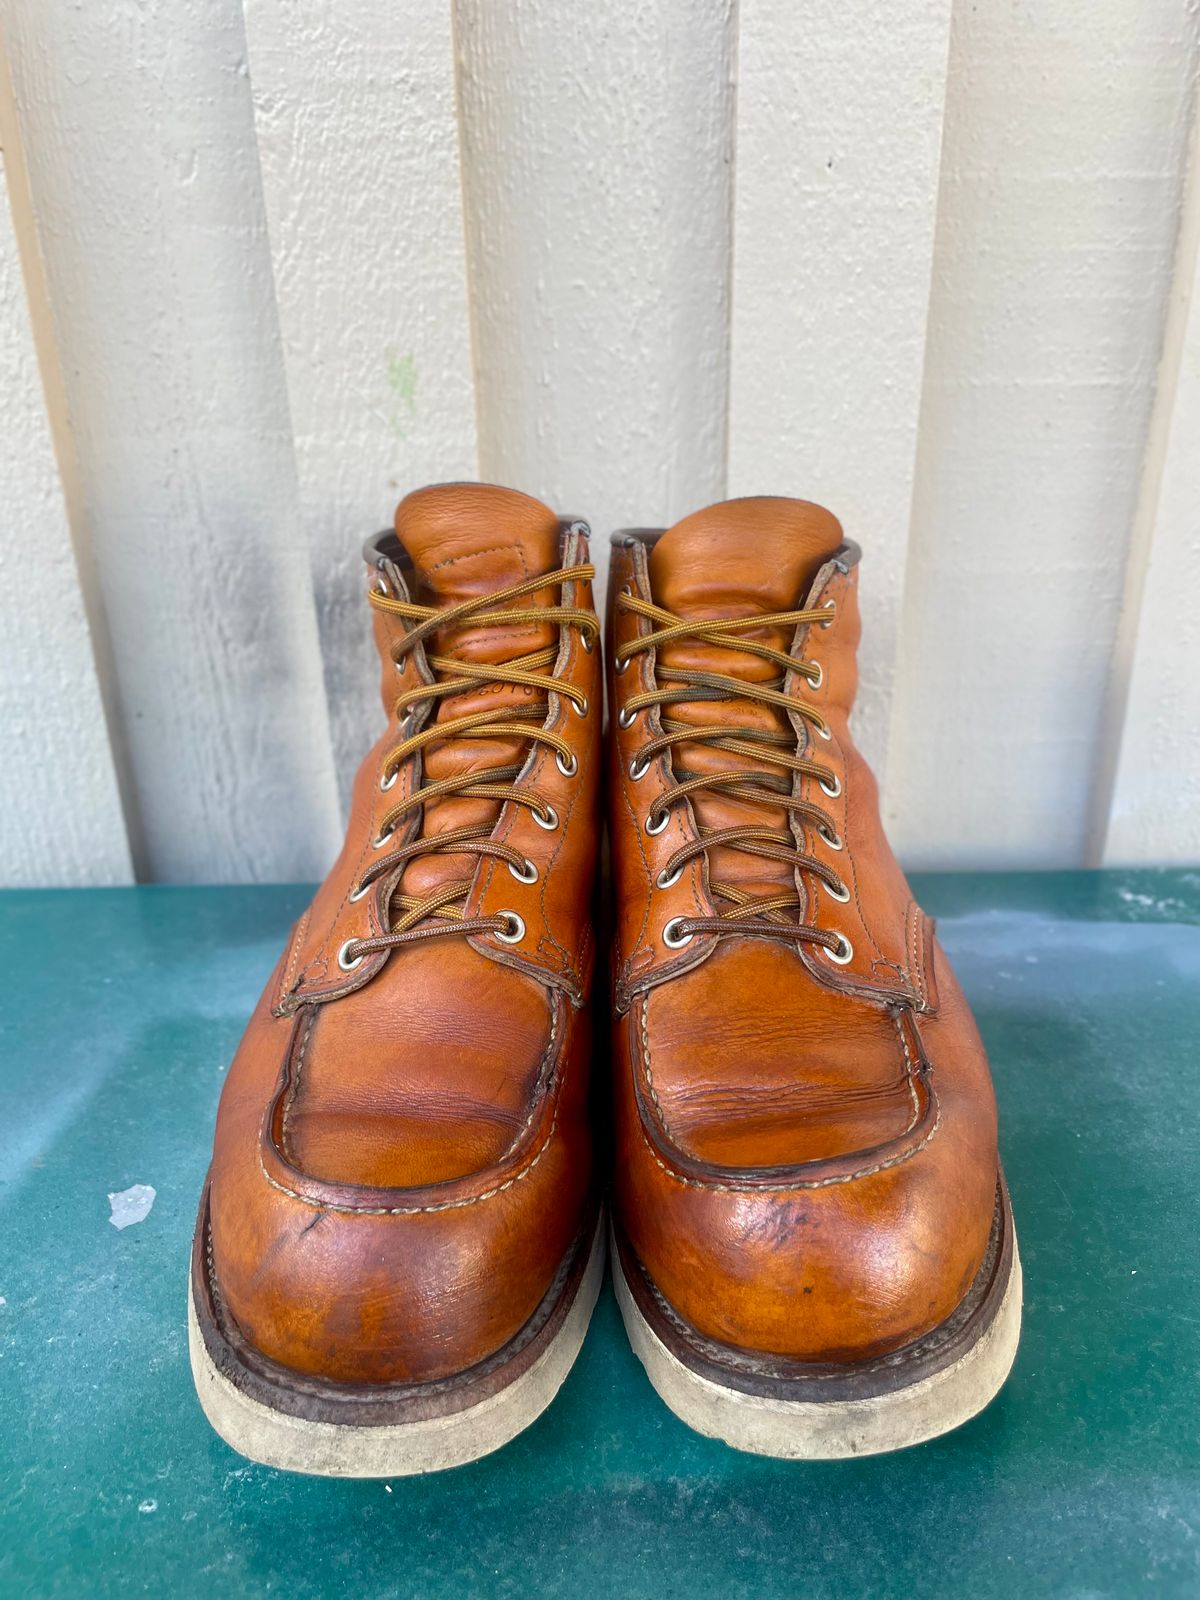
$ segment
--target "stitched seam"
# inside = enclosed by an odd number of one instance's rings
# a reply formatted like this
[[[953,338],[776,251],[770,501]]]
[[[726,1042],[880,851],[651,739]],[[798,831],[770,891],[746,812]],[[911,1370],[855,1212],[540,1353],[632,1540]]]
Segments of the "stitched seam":
[[[345,895],[334,911],[329,927],[316,951],[297,978],[296,987],[301,986],[308,977],[318,981],[328,975],[330,941],[338,920],[348,903],[351,890],[361,877],[364,863],[373,852],[373,840],[377,835],[374,817],[380,791],[376,790],[371,807],[370,827],[364,834],[363,842],[352,872],[348,877]],[[386,809],[410,796],[417,757],[414,753],[399,771],[397,796],[389,796]],[[398,620],[388,617],[387,624],[393,643],[405,631]],[[373,896],[367,900],[367,913],[371,930],[376,931]],[[327,997],[331,999],[360,985],[356,982],[345,986]],[[391,716],[389,712],[387,732],[391,730]],[[363,977],[374,976],[373,971]]]
[[[281,1128],[281,1144],[285,1154],[294,1161],[294,1154],[289,1147],[291,1117],[297,1101],[306,1054],[315,1026],[316,1015],[315,1010],[306,1023],[297,1054],[296,1067],[287,1101],[283,1110]]]
[[[651,1067],[648,1034],[648,995],[644,995],[641,1010],[640,1032],[645,1076],[651,1097],[664,1132],[670,1133],[665,1113],[661,1104],[654,1082]]]
[[[297,925],[293,939],[288,962],[283,977],[278,997],[281,1002],[291,991],[304,938],[311,914],[311,905],[303,914]]]
[[[643,1141],[657,1165],[674,1181],[686,1186],[708,1191],[745,1194],[780,1193],[816,1190],[844,1184],[874,1175],[905,1163],[926,1148],[940,1128],[940,1107],[933,1126],[925,1138],[909,1149],[880,1163],[846,1174],[811,1180],[799,1180],[774,1185],[723,1183],[691,1178],[678,1172],[663,1161],[649,1141],[644,1128],[640,1129]]]
[[[640,1036],[644,1074],[651,1099],[656,1109],[664,1133],[674,1138],[654,1083],[648,1035],[648,995],[645,995],[641,1007]],[[912,1112],[910,1121],[899,1137],[904,1137],[911,1133],[920,1118],[920,1103],[913,1076],[920,1069],[912,1054],[900,1020],[896,1017],[894,1025],[899,1036],[908,1071],[906,1078]],[[800,1183],[793,1187],[820,1187],[827,1182],[843,1182],[855,1177],[867,1175],[883,1167],[865,1169],[846,1178],[832,1179],[808,1184]],[[680,1178],[682,1182],[694,1183],[698,1186],[715,1188],[736,1187],[713,1184],[701,1184],[699,1180]],[[669,1170],[661,1160],[658,1164]],[[756,1191],[764,1186],[754,1185]]]
[[[570,953],[555,937],[549,925],[545,901],[550,873],[566,845],[566,835],[583,789],[582,783],[577,783],[562,817],[558,840],[546,863],[539,892],[539,904],[544,932],[538,939],[538,951],[544,951],[546,937],[562,959],[553,965],[548,959],[543,970],[554,969],[569,979],[578,991],[583,986],[582,970],[576,970]],[[579,657],[568,638],[561,668],[554,675],[562,682],[573,683],[573,672]],[[500,863],[494,858],[488,860],[479,885],[477,900],[481,907],[486,901]],[[534,788],[552,757],[547,747],[540,745],[540,752],[529,769],[528,782]],[[492,837],[506,842],[517,824],[516,806],[510,806],[507,822],[498,822]],[[560,716],[550,731],[568,727],[571,714],[564,695],[560,695]],[[584,761],[590,762],[594,739],[589,737],[586,757],[580,760],[578,777],[584,776]]]
[[[465,562],[472,563],[482,556],[492,553],[515,553],[521,571],[522,579],[527,579],[530,575],[524,550],[519,542],[495,545],[449,557],[424,570],[429,574]],[[515,639],[530,640],[536,638],[539,630],[537,625],[531,624],[516,627],[502,624],[483,629],[485,638],[493,639],[501,636],[501,630]]]
[[[261,1174],[272,1188],[314,1209],[342,1214],[396,1216],[437,1213],[466,1207],[494,1197],[508,1190],[534,1170],[550,1147],[556,1131],[561,1101],[560,1093],[555,1100],[552,1121],[545,1140],[525,1167],[504,1181],[483,1192],[458,1199],[421,1206],[393,1207],[373,1207],[334,1203],[316,1199],[279,1182],[267,1171],[259,1148],[258,1159]],[[533,1121],[539,1107],[536,1102],[522,1130],[513,1143],[514,1147]],[[547,1054],[553,1046],[557,1023],[557,1012],[552,1025],[551,1039]],[[553,1083],[552,1092],[562,1086],[558,1083]]]
[[[928,1005],[923,962],[921,958],[919,938],[922,915],[915,901],[910,903],[909,917],[911,930],[911,945],[909,978],[914,984],[923,1006]]]
[[[912,1056],[905,1031],[898,1015],[893,1021],[898,1033],[908,1068],[907,1085],[909,1090],[912,1107],[912,1118],[905,1132],[906,1136],[915,1127],[920,1115],[919,1098],[916,1092],[914,1075],[919,1069],[919,1065]]]

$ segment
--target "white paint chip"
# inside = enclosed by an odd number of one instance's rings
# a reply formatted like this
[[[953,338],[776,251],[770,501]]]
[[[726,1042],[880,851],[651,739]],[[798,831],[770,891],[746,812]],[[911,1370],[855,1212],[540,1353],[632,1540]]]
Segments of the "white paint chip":
[[[110,1224],[119,1230],[141,1222],[148,1216],[156,1197],[156,1190],[150,1185],[136,1184],[125,1190],[108,1195],[111,1211]]]

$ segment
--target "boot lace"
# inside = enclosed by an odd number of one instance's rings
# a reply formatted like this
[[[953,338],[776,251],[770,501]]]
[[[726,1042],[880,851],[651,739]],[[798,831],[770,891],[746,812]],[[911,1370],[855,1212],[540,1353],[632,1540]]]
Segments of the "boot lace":
[[[796,716],[824,741],[832,735],[818,708],[784,690],[788,672],[797,672],[815,687],[822,682],[823,670],[817,662],[800,661],[761,642],[740,637],[745,631],[831,624],[837,611],[832,600],[822,608],[690,621],[626,591],[617,598],[619,607],[649,621],[653,629],[619,646],[614,665],[619,674],[636,655],[682,640],[715,644],[769,661],[780,669],[778,676],[765,684],[707,671],[656,665],[656,688],[629,696],[619,713],[622,726],[629,727],[642,710],[687,702],[749,700]],[[710,790],[781,808],[810,827],[830,850],[841,851],[844,845],[827,810],[792,793],[793,774],[810,775],[831,799],[841,794],[841,781],[830,766],[798,752],[796,738],[780,730],[753,729],[732,720],[695,725],[663,715],[661,735],[647,739],[630,762],[629,775],[636,782],[659,754],[685,742],[747,757],[770,770],[733,769],[695,777],[676,772],[676,782],[653,803],[645,820],[646,832],[656,835],[665,828],[671,808],[688,796]],[[854,952],[845,936],[800,923],[805,904],[795,885],[769,895],[752,896],[733,883],[710,878],[708,887],[713,898],[724,903],[717,916],[674,917],[664,931],[664,940],[672,949],[687,944],[696,933],[766,935],[822,946],[836,963],[846,964]],[[798,847],[792,834],[762,824],[706,829],[697,822],[698,837],[680,847],[669,858],[657,880],[658,888],[670,888],[690,861],[720,846],[789,866],[818,880],[833,899],[845,903],[850,893],[838,873],[820,857]]]
[[[581,690],[546,673],[558,656],[558,643],[505,662],[478,663],[430,651],[425,658],[436,680],[402,692],[393,709],[402,733],[418,720],[414,709],[427,702],[433,706],[479,688],[506,685],[534,691],[527,701],[432,722],[402,738],[385,754],[379,779],[382,791],[392,788],[406,759],[435,745],[463,739],[511,738],[552,748],[560,771],[571,777],[578,767],[571,743],[546,727],[550,695],[563,695],[580,717],[588,716],[588,699]],[[398,666],[412,650],[436,633],[441,641],[463,627],[547,625],[578,628],[590,652],[600,632],[595,612],[565,605],[520,607],[509,604],[540,590],[593,579],[594,566],[579,563],[443,608],[421,605],[376,589],[369,594],[370,605],[407,623],[406,631],[391,651]],[[436,937],[492,933],[505,942],[517,943],[525,929],[515,912],[469,918],[464,914],[472,876],[444,884],[423,897],[395,891],[388,902],[388,930],[375,937],[345,942],[338,955],[342,968],[350,971],[369,954]],[[421,781],[382,818],[374,846],[382,851],[416,812],[433,800],[452,797],[478,798],[527,806],[544,829],[557,828],[559,815],[536,789],[515,783],[529,751],[513,764],[468,771],[433,781]],[[511,845],[492,837],[494,824],[425,834],[419,824],[409,838],[370,864],[349,897],[360,900],[376,881],[421,856],[452,853],[503,860],[518,880],[534,882],[538,868]]]

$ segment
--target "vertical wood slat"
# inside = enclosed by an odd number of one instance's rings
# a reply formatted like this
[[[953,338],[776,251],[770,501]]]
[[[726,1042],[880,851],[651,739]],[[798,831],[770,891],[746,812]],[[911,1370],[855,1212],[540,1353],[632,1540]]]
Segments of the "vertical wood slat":
[[[1144,864],[1168,861],[1200,862],[1200,547],[1200,498],[1197,493],[1200,458],[1200,117],[1194,107],[1192,149],[1171,312],[1168,321],[1151,455],[1143,482],[1143,547],[1133,552],[1143,569],[1132,574],[1127,593],[1128,612],[1118,640],[1107,733],[1115,748],[1113,768],[1098,795],[1096,864]]]
[[[0,887],[122,884],[132,880],[131,856],[86,618],[44,405],[14,226],[4,182],[16,195],[23,186],[0,61],[0,131],[5,149],[0,158],[0,497],[6,526],[0,536],[0,816]]]
[[[1107,683],[1169,291],[1196,49],[1196,13],[1169,0],[1111,0],[1085,9],[1053,0],[1015,16],[1005,7],[959,5],[954,13],[933,300],[886,812],[898,847],[912,866],[1071,866],[1085,860],[1091,794],[1101,750]]]
[[[300,520],[310,552],[337,772],[343,796],[379,721],[378,671],[363,599],[362,541],[389,520],[397,496],[422,483],[476,475],[475,411],[463,230],[453,43],[448,6],[386,7],[373,0],[340,0],[339,5],[298,8],[287,0],[245,0],[249,61],[299,476]]]
[[[855,732],[882,782],[885,775],[894,660],[909,525],[938,187],[938,157],[945,89],[950,0],[929,0],[901,9],[880,0],[853,9],[829,3],[799,7],[786,0],[740,0],[729,492],[792,494],[826,503],[864,548],[861,586],[864,626]]]
[[[632,8],[615,0],[574,0],[550,6],[523,0],[455,0],[466,217],[478,391],[481,473],[539,494],[558,509],[592,521],[599,567],[606,566],[608,533],[618,525],[666,523],[724,493],[727,416],[727,332],[731,205],[734,21],[731,0],[665,0],[654,7]]]
[[[240,0],[148,0],[137,8],[38,6],[0,0],[0,6],[66,403],[65,439],[78,483],[77,535],[93,552],[116,677],[115,696],[129,753],[139,834],[148,875],[171,880],[271,879],[316,876],[337,846],[337,806],[307,556],[297,525],[297,490],[256,152]]]

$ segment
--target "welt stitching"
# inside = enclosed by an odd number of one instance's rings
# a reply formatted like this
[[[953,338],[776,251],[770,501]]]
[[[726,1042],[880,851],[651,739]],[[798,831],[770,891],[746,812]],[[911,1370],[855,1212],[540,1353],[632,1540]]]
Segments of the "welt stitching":
[[[372,1207],[334,1203],[316,1199],[279,1182],[266,1169],[260,1148],[258,1155],[260,1172],[270,1186],[283,1194],[317,1210],[345,1214],[385,1216],[399,1216],[436,1213],[466,1207],[494,1197],[508,1190],[534,1170],[550,1147],[556,1131],[561,1101],[561,1093],[555,1097],[552,1121],[545,1140],[525,1167],[501,1183],[485,1191],[456,1200],[440,1202],[424,1206],[392,1207]],[[531,1124],[538,1109],[536,1101],[525,1124],[513,1142],[514,1147]],[[552,1050],[557,1029],[557,1011],[553,1020],[547,1055]],[[560,1088],[560,1084],[552,1082],[551,1093]]]

